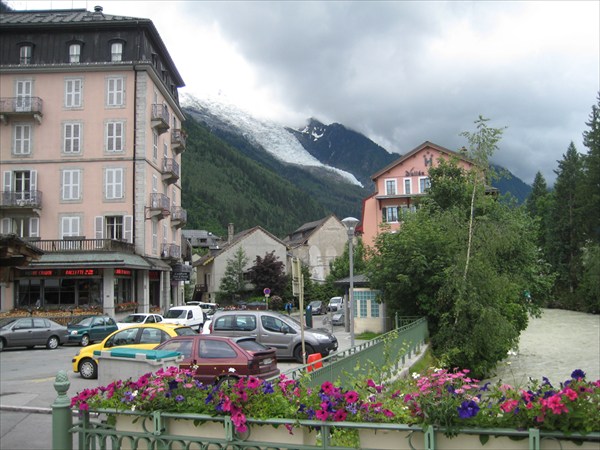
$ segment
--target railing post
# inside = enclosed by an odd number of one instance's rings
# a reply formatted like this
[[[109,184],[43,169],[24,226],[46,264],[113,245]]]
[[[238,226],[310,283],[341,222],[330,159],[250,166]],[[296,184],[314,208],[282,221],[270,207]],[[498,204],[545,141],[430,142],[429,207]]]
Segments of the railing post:
[[[70,402],[70,398],[66,394],[70,386],[70,383],[66,371],[59,371],[55,379],[54,387],[58,395],[52,405],[52,450],[73,450],[73,438],[70,430],[72,427],[72,414]]]

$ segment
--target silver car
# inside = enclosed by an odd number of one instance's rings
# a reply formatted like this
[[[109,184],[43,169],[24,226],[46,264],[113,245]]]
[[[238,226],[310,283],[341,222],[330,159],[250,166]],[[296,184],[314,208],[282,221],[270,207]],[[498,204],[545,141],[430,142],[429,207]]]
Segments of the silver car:
[[[44,346],[49,349],[55,349],[68,341],[68,332],[67,327],[45,318],[33,317],[27,317],[25,318],[10,318],[3,321],[0,325],[0,351],[9,347],[21,347],[32,348],[35,346]]]

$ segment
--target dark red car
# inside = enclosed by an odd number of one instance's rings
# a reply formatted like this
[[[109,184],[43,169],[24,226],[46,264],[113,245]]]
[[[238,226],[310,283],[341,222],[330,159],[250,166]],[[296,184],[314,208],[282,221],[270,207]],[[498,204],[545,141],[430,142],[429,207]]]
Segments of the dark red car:
[[[204,383],[219,383],[226,379],[237,378],[250,375],[260,378],[266,379],[278,376],[280,371],[277,367],[276,353],[275,349],[266,347],[251,338],[231,338],[208,335],[176,336],[155,348],[155,350],[162,350],[175,351],[181,353],[184,359],[179,363],[179,367],[194,370],[196,378]]]

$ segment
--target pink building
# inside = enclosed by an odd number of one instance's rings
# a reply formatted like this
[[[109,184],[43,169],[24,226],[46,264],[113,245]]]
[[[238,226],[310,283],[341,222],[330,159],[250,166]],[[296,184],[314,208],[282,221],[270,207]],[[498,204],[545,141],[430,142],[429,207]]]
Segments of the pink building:
[[[373,247],[377,234],[383,231],[390,232],[398,230],[401,224],[402,215],[416,209],[415,200],[426,194],[427,190],[430,185],[428,171],[430,167],[435,166],[440,158],[447,159],[458,157],[460,166],[470,170],[474,164],[461,154],[426,141],[387,166],[372,176],[375,186],[375,193],[363,201],[362,231],[364,245]]]
[[[49,308],[98,305],[112,316],[118,303],[139,302],[139,311],[147,311],[152,305],[164,309],[181,298],[183,288],[175,275],[181,266],[181,228],[186,222],[186,212],[181,206],[180,164],[185,145],[181,124],[184,117],[178,101],[178,89],[185,84],[151,20],[105,14],[100,6],[93,11],[77,10],[15,11],[0,14],[0,164],[2,175],[2,194],[0,200],[0,234],[15,234],[45,251],[43,257],[27,267],[11,269],[8,279],[0,280],[0,310],[38,305]]]

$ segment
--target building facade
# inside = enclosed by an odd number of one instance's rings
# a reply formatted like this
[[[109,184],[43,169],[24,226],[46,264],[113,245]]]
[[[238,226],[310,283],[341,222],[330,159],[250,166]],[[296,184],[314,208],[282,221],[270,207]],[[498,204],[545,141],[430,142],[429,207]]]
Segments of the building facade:
[[[330,272],[330,264],[337,258],[343,255],[345,249],[348,245],[348,237],[347,230],[343,223],[333,214],[323,219],[317,221],[306,223],[284,238],[283,241],[289,246],[292,257],[298,257],[303,265],[308,267],[312,282],[323,283]]]
[[[186,140],[181,125],[184,118],[178,99],[178,89],[185,84],[151,20],[105,14],[100,6],[91,11],[82,9],[8,12],[0,14],[0,163],[3,183],[0,204],[0,234],[13,233],[40,248],[45,254],[26,268],[13,268],[8,281],[0,284],[1,310],[37,305],[51,309],[91,305],[101,306],[105,313],[113,314],[120,303],[138,302],[140,312],[154,306],[164,310],[182,296],[182,287],[172,269],[181,265],[181,229],[188,215],[181,205],[180,163]]]
[[[375,192],[363,202],[363,209],[361,229],[364,245],[372,247],[378,234],[383,231],[388,232],[393,232],[398,230],[401,224],[403,214],[415,210],[419,198],[425,195],[430,184],[428,171],[430,167],[436,166],[440,158],[444,159],[457,158],[459,166],[469,171],[475,165],[463,155],[430,142],[426,141],[376,173],[371,177],[375,184]]]

